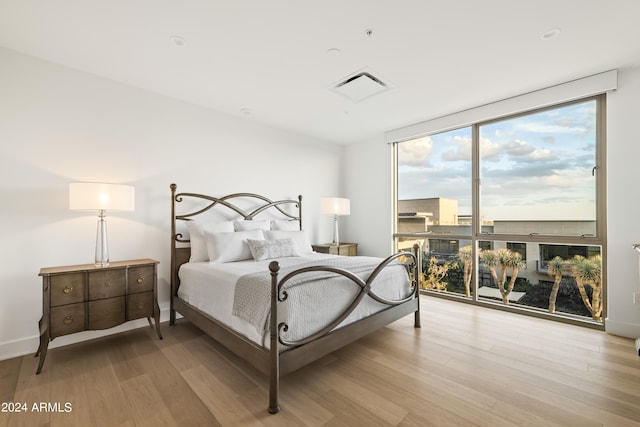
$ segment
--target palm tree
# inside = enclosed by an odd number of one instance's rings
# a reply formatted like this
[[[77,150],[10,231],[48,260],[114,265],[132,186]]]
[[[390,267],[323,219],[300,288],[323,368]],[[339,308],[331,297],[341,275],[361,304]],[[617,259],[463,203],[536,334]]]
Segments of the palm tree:
[[[512,291],[519,271],[526,267],[521,255],[508,249],[501,248],[496,250],[486,250],[481,253],[481,261],[489,270],[491,275],[499,290],[504,304],[509,304],[509,295]],[[511,277],[505,288],[505,286],[509,272],[511,272]],[[498,277],[496,268],[500,268],[500,277]]]
[[[472,248],[470,245],[468,245],[461,248],[458,253],[458,257],[461,262],[463,266],[463,278],[465,289],[466,296],[469,297],[471,296],[470,288],[470,284],[472,276],[473,267]]]
[[[572,269],[575,279],[577,285],[584,304],[592,315],[593,320],[602,321],[601,315],[603,310],[602,297],[602,284],[601,275],[602,271],[600,255],[595,255],[587,259],[581,256],[577,255],[572,259]],[[590,302],[584,286],[588,285],[592,287],[592,297]]]
[[[559,288],[560,283],[562,279],[562,274],[564,270],[565,262],[561,257],[557,256],[548,262],[547,275],[554,277],[554,283],[550,294],[549,301],[549,313],[555,313],[556,309],[556,300]]]

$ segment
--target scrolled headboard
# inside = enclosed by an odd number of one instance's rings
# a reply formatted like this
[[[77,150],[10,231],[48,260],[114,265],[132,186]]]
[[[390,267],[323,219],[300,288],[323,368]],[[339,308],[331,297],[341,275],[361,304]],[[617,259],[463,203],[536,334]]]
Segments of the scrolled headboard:
[[[250,193],[235,193],[221,197],[217,197],[195,193],[177,193],[177,185],[173,182],[170,186],[171,194],[171,298],[177,295],[179,284],[178,271],[181,265],[189,261],[190,253],[189,241],[178,229],[177,224],[182,221],[190,221],[201,215],[214,209],[225,210],[237,219],[252,220],[258,215],[264,212],[269,212],[272,218],[277,217],[284,220],[298,221],[300,231],[302,227],[302,195],[298,196],[297,200],[279,200],[275,201],[261,195]],[[177,213],[178,208],[188,201],[197,202],[198,207],[190,209],[186,212]],[[292,207],[296,210],[297,214],[291,212],[287,207]],[[242,200],[243,204],[237,203]]]

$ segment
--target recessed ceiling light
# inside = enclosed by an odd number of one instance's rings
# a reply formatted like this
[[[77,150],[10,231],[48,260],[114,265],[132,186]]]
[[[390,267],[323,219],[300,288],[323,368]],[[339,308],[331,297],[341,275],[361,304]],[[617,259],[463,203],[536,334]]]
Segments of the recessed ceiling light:
[[[336,55],[341,53],[341,50],[337,48],[329,48],[326,53],[329,55]]]
[[[252,111],[248,108],[241,108],[240,111],[243,115],[251,115]]]
[[[560,33],[561,31],[561,29],[557,28],[553,28],[543,33],[541,37],[544,40],[548,40],[556,38]]]
[[[175,36],[171,36],[170,39],[175,46],[181,47],[186,45],[186,41],[183,37],[174,35]]]

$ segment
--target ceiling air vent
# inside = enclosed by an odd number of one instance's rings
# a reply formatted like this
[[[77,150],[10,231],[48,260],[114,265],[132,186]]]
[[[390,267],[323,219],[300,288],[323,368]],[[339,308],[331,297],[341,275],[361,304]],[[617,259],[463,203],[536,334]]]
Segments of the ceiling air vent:
[[[334,91],[350,99],[355,102],[359,102],[374,95],[378,94],[387,90],[388,86],[382,81],[368,72],[359,72],[332,86]]]

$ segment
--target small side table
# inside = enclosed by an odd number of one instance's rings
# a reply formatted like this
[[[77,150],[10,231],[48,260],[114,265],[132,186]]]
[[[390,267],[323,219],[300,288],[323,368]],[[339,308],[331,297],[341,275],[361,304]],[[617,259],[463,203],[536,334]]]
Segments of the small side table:
[[[341,243],[337,244],[330,243],[326,244],[316,244],[311,246],[315,252],[331,254],[337,255],[352,256],[357,256],[357,243]]]
[[[43,279],[42,287],[43,293],[43,313],[39,323],[40,343],[35,356],[40,358],[36,374],[41,372],[46,356],[49,342],[57,337],[87,330],[98,330],[110,328],[132,320],[146,317],[151,327],[154,318],[158,338],[162,339],[160,328],[160,311],[157,300],[157,261],[150,259],[140,259],[127,261],[113,262],[104,268],[89,264],[46,268],[42,268],[39,274]]]

